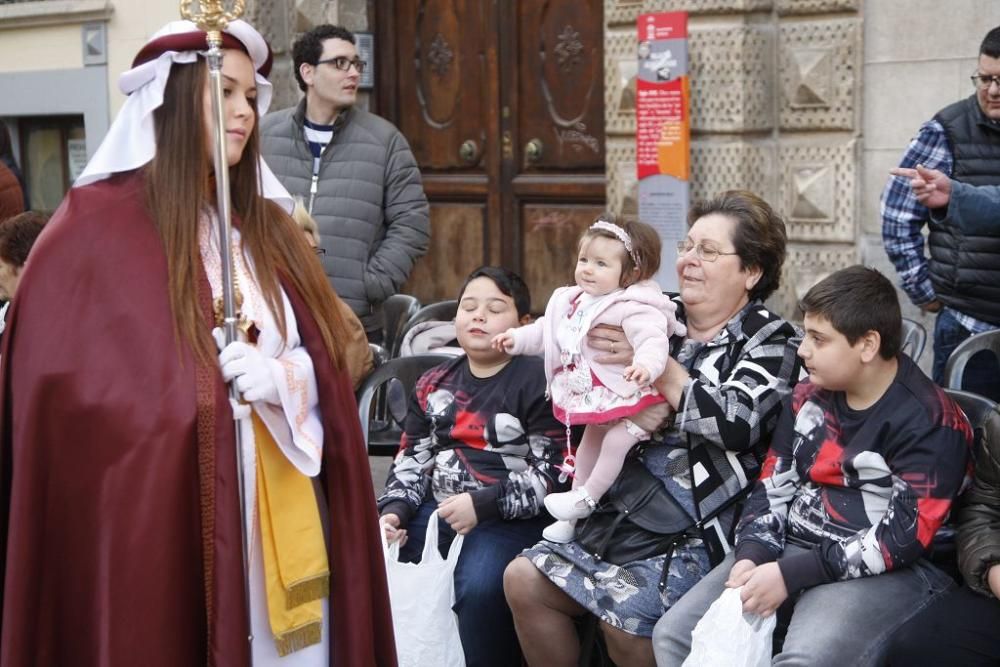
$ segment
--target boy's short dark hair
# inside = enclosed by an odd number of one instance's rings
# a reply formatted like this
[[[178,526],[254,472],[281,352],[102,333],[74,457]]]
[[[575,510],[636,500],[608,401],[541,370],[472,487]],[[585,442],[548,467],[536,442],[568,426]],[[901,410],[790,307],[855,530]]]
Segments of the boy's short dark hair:
[[[860,265],[856,265],[835,272],[812,287],[798,304],[803,314],[823,317],[853,345],[868,331],[877,331],[881,339],[879,355],[886,360],[896,357],[900,351],[902,339],[902,320],[899,302],[896,291],[891,282],[877,270]]]
[[[303,92],[307,91],[307,86],[300,73],[300,65],[304,63],[315,65],[321,59],[323,51],[323,44],[326,40],[336,38],[355,44],[354,34],[345,28],[328,24],[322,24],[305,33],[293,44],[292,53],[294,74],[299,87]]]
[[[46,215],[33,211],[28,211],[14,216],[0,222],[0,259],[18,268],[23,267],[30,251],[48,219]]]
[[[503,294],[513,299],[519,318],[530,314],[531,300],[529,288],[518,274],[506,268],[491,266],[483,266],[476,269],[467,277],[459,291],[458,298],[460,299],[469,283],[478,278],[483,277],[490,279]]]
[[[989,31],[984,38],[981,44],[979,54],[993,58],[1000,58],[1000,25]]]

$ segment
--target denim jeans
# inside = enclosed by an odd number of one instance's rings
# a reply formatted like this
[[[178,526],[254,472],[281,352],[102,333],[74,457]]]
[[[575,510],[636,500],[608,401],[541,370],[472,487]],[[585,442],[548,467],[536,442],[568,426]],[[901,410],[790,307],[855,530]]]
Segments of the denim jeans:
[[[940,665],[961,665],[965,667],[995,667],[1000,661],[1000,600],[977,593],[964,586],[948,593],[915,617],[893,637],[888,656],[891,667],[936,667]]]
[[[942,309],[935,322],[933,349],[934,348],[933,381],[944,387],[944,372],[948,358],[957,346],[972,335],[970,331],[961,325],[949,309]],[[967,365],[962,380],[962,389],[988,397],[995,401],[1000,401],[1000,365],[992,353],[985,351],[972,356]]]
[[[861,667],[881,664],[885,656],[888,641],[897,629],[954,586],[952,579],[922,558],[913,565],[876,576],[824,584],[805,590],[795,599],[782,650],[773,659],[772,665],[833,666],[851,665]],[[658,667],[680,666],[690,651],[692,630],[711,605],[721,594],[734,562],[734,554],[730,553],[723,561],[673,606],[655,626],[653,636],[655,654]],[[801,547],[786,544],[786,554],[804,551]]]
[[[546,516],[520,520],[493,520],[479,524],[466,536],[455,572],[455,610],[467,666],[516,667],[521,666],[521,654],[511,614],[503,592],[503,573],[507,565],[523,550],[539,541],[542,530],[552,519]],[[422,552],[428,519],[438,505],[434,500],[426,500],[407,524],[408,541],[400,551],[400,561],[416,562]],[[444,555],[456,535],[444,520],[439,520],[439,547]]]

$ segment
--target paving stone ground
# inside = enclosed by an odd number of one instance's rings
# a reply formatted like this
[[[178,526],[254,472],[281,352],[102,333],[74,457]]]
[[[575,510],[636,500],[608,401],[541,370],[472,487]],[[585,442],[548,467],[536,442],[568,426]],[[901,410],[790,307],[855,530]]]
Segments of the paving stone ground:
[[[386,456],[369,456],[369,464],[372,475],[373,484],[376,496],[380,494],[383,489],[390,465],[392,461],[392,457]]]

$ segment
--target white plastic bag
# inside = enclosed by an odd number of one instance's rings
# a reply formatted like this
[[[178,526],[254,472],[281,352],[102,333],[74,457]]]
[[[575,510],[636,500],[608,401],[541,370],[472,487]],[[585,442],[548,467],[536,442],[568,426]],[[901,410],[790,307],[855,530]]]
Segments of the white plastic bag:
[[[682,667],[767,667],[771,665],[772,636],[776,623],[775,615],[764,618],[755,614],[743,613],[739,588],[727,588],[711,606],[693,630],[691,652]]]
[[[386,562],[390,600],[399,667],[466,667],[458,628],[457,617],[452,608],[454,601],[454,572],[465,536],[457,534],[449,549],[447,559],[442,558],[438,549],[438,514],[436,510],[429,518],[422,556],[419,563],[399,563],[399,542],[387,545],[384,529],[380,526]]]

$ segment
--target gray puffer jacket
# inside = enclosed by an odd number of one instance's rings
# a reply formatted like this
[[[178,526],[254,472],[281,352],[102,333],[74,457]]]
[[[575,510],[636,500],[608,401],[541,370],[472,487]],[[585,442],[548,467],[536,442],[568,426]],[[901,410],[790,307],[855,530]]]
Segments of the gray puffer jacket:
[[[396,293],[407,279],[416,260],[427,251],[429,240],[429,208],[422,186],[419,169],[404,137],[391,123],[366,111],[352,108],[341,113],[335,124],[334,137],[322,155],[318,186],[311,212],[316,221],[326,254],[321,257],[325,271],[337,293],[349,304],[369,332],[382,327],[381,304],[389,296]],[[313,156],[303,134],[305,99],[298,106],[268,114],[261,122],[262,153],[274,173],[291,194],[300,196],[308,205],[312,180]]]

